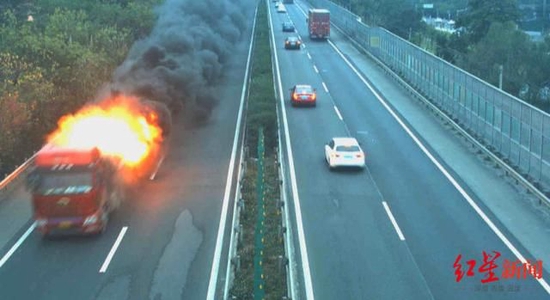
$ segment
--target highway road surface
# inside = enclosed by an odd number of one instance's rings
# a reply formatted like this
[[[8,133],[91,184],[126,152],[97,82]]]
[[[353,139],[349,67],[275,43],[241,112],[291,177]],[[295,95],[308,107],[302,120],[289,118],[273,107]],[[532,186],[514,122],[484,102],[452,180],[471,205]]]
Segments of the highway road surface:
[[[506,228],[464,182],[399,114],[384,105],[386,101],[368,79],[371,74],[364,74],[336,48],[344,39],[333,27],[331,41],[312,41],[308,38],[304,1],[299,3],[286,5],[287,13],[277,13],[270,1],[270,10],[275,42],[275,56],[280,72],[283,114],[288,127],[289,160],[294,161],[288,172],[295,172],[296,195],[289,189],[297,206],[290,205],[296,217],[293,230],[304,234],[296,234],[297,255],[301,269],[300,296],[305,299],[548,299],[550,290],[545,281],[536,281],[534,277],[505,279],[502,275],[504,260],[517,261],[517,252],[527,259],[536,260]],[[324,159],[323,145],[334,136],[351,136],[357,138],[366,151],[367,168],[363,171],[329,171]],[[288,89],[295,84],[310,84],[317,88],[318,103],[316,108],[295,108],[290,105]],[[281,22],[291,19],[305,44],[300,51],[284,50],[283,39],[293,33],[282,33]],[[454,262],[466,275],[456,282]],[[490,270],[499,280],[482,284],[483,279],[490,278]],[[499,256],[494,261],[498,268],[492,269],[490,262],[497,251]],[[468,273],[471,260],[477,261],[475,267]],[[381,88],[400,89],[396,84]],[[291,182],[293,176],[286,174],[287,181]],[[405,92],[398,97],[409,97]],[[499,188],[488,185],[485,189]]]
[[[0,299],[205,299],[207,293],[217,239],[219,224],[233,148],[241,148],[233,145],[251,36],[253,9],[248,12],[248,28],[235,50],[218,89],[220,104],[215,108],[209,121],[204,124],[196,125],[179,118],[174,125],[170,151],[154,181],[145,182],[129,194],[123,206],[112,215],[107,231],[102,235],[91,237],[72,237],[49,240],[32,231],[32,226],[29,195],[21,185],[5,200],[0,203],[0,224],[2,231],[0,242],[0,257],[4,260],[0,268]],[[222,254],[220,263],[225,266],[224,261]],[[234,180],[230,188],[235,190]],[[10,249],[16,249],[9,256]]]

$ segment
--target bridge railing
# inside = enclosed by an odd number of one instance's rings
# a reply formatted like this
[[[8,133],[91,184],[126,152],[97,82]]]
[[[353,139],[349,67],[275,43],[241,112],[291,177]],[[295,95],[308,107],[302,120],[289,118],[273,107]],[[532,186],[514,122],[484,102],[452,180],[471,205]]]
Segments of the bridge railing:
[[[328,0],[308,0],[312,5],[319,8],[328,8],[331,12],[331,22],[362,47],[388,67],[427,99],[435,105],[486,147],[544,191],[550,191],[550,115],[518,98],[505,92],[401,38],[380,27],[369,27],[361,22],[361,19],[344,8]]]

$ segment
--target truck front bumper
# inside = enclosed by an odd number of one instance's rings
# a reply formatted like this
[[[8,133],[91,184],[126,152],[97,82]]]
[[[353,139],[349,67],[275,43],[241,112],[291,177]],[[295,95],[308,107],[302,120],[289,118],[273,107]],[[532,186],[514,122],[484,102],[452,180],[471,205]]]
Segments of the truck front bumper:
[[[103,222],[100,218],[97,222],[90,224],[84,224],[86,217],[72,217],[68,218],[36,218],[36,229],[43,235],[79,235],[96,234],[101,232],[104,226]]]

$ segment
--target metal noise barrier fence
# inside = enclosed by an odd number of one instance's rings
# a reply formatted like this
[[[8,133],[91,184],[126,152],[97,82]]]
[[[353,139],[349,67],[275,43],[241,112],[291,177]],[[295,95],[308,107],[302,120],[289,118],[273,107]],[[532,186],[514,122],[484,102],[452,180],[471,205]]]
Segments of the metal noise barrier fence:
[[[331,22],[398,75],[419,93],[434,104],[454,121],[494,153],[536,185],[545,193],[550,192],[550,115],[543,111],[501,90],[429,53],[409,42],[379,27],[369,27],[362,23],[360,18],[347,10],[327,0],[308,0],[316,7],[329,9],[331,13]]]

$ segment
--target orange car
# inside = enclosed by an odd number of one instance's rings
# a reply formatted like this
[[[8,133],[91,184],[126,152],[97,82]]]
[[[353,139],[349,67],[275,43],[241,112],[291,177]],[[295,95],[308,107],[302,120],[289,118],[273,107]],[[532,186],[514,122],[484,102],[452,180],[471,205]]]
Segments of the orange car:
[[[316,89],[312,88],[312,86],[308,85],[296,85],[290,89],[291,93],[290,98],[291,96],[291,102],[293,106],[299,105],[303,104],[312,106],[316,106],[316,102],[317,98],[316,93]]]

